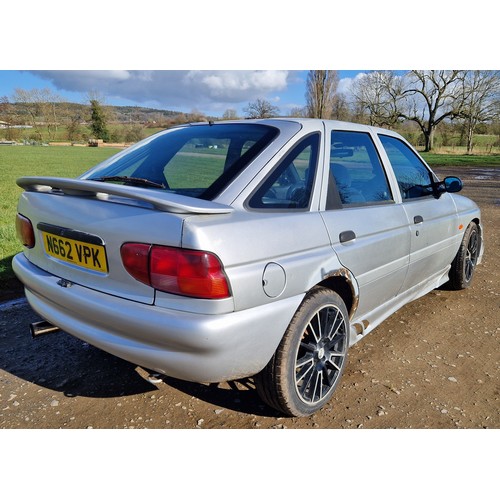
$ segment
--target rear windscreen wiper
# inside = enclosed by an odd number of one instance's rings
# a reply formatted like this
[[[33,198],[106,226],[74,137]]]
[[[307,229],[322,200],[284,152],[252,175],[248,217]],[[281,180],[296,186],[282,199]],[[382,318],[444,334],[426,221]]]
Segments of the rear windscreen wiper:
[[[137,186],[146,186],[159,188],[166,189],[166,186],[164,184],[155,182],[144,178],[131,177],[127,176],[106,176],[93,179],[88,179],[91,180],[103,182],[111,182],[115,181]]]

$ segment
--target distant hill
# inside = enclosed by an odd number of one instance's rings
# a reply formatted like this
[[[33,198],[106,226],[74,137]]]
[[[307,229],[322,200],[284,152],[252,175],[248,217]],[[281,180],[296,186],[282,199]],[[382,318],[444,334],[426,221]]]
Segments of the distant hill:
[[[116,121],[124,122],[137,121],[141,122],[158,121],[157,118],[164,119],[180,115],[184,115],[184,113],[170,110],[163,110],[145,107],[135,106],[107,106],[114,113]]]
[[[182,121],[192,115],[176,111],[137,106],[118,106],[104,105],[109,113],[109,122],[120,123],[162,123],[177,118]],[[88,121],[90,113],[90,106],[85,104],[66,102],[58,103],[43,103],[49,105],[54,111],[58,121],[64,121],[64,118],[80,117],[81,121]],[[24,103],[10,103],[8,112],[3,114],[4,118],[11,122],[15,122],[19,123],[23,121],[23,117],[26,117],[26,123],[31,122]],[[37,114],[37,121],[45,123],[46,119],[40,105],[40,110]]]

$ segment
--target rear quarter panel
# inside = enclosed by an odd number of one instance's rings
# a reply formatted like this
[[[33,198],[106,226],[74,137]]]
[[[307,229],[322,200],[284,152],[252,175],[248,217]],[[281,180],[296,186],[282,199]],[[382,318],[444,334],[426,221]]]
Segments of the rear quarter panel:
[[[230,281],[236,310],[241,310],[282,299],[303,294],[333,270],[339,269],[340,264],[330,245],[330,241],[323,220],[318,212],[275,213],[265,212],[254,213],[238,211],[224,216],[196,216],[187,218],[185,222],[182,245],[188,248],[198,248],[212,251],[220,257]],[[283,291],[274,297],[270,297],[264,292],[265,282],[274,279],[283,283]],[[271,263],[276,263],[283,269],[283,273],[264,275],[265,267]]]

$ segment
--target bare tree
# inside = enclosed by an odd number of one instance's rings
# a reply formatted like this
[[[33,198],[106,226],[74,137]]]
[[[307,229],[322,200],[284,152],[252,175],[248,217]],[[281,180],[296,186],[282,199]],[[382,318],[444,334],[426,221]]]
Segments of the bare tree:
[[[466,72],[462,80],[462,90],[464,97],[464,102],[460,112],[459,117],[463,119],[464,129],[466,136],[467,154],[471,154],[473,149],[473,135],[478,124],[490,121],[495,117],[500,97],[500,71],[488,71],[477,70]]]
[[[433,141],[436,128],[438,124],[447,118],[459,117],[464,101],[461,82],[466,72],[458,70],[427,70],[423,71],[417,70],[412,70],[405,76],[403,85],[396,89],[394,93],[395,104],[398,110],[398,116],[404,119],[411,120],[417,123],[424,137],[425,143],[425,151],[430,151],[433,147]]]
[[[0,97],[0,119],[3,121],[7,121],[7,117],[8,117],[11,106],[9,100],[7,96],[4,96]]]
[[[351,118],[351,113],[348,101],[346,95],[341,93],[335,95],[333,100],[332,107],[331,118],[333,119],[347,121]]]
[[[66,133],[67,139],[73,142],[79,140],[81,136],[81,126],[82,118],[79,112],[74,113],[70,113],[69,110],[66,110]]]
[[[351,90],[355,108],[364,115],[366,111],[369,124],[375,126],[392,126],[397,122],[398,116],[395,95],[400,84],[397,77],[393,71],[374,71],[365,74],[356,79],[353,83]]]
[[[10,102],[8,96],[2,96],[0,99],[0,120],[7,123],[6,129],[1,130],[3,136],[8,140],[17,140],[19,135],[19,129],[10,127],[13,123],[13,107]]]
[[[288,114],[289,117],[297,117],[295,118],[307,117],[307,108],[303,107],[295,107],[291,109],[290,110]]]
[[[222,116],[222,120],[234,120],[238,119],[237,111],[236,110],[232,108],[227,108],[229,109],[226,109]]]
[[[330,118],[333,107],[333,102],[339,79],[337,71],[333,70],[312,70],[308,72],[306,88],[306,103],[308,116],[314,118]]]
[[[14,93],[13,100],[17,105],[20,114],[19,118],[33,126],[37,139],[43,141],[42,127],[44,124],[47,128],[48,134],[48,139],[54,139],[59,122],[58,115],[58,105],[61,101],[60,96],[47,88],[26,90],[24,89],[16,88]]]
[[[270,118],[279,115],[279,108],[273,105],[268,101],[260,98],[255,101],[248,103],[247,107],[243,109],[248,118],[254,119],[261,118]]]

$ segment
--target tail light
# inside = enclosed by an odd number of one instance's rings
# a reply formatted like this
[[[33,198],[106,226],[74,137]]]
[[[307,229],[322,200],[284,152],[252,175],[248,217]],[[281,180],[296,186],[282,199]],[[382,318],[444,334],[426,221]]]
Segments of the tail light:
[[[228,282],[221,263],[217,256],[208,252],[193,250],[188,250],[170,247],[137,243],[126,243],[121,248],[121,257],[126,270],[137,280],[161,291],[198,298],[215,299],[226,298],[230,296]]]
[[[20,214],[17,214],[16,221],[16,229],[17,235],[19,239],[24,246],[28,248],[33,248],[35,245],[35,237],[33,227],[31,221],[27,218]]]

